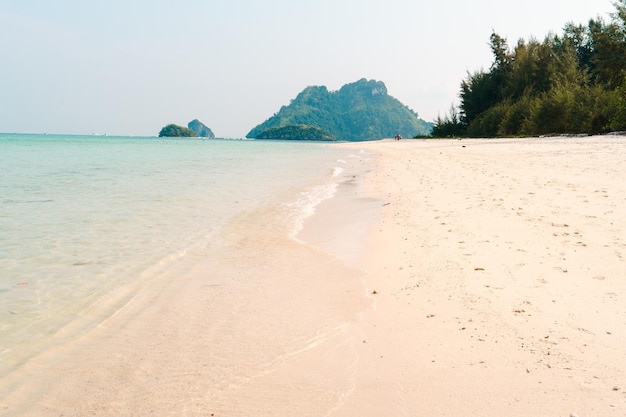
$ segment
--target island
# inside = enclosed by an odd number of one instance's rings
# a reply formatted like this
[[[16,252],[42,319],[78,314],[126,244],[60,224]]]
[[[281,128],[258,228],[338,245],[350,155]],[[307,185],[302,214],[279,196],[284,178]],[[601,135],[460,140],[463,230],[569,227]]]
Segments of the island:
[[[159,137],[197,137],[197,134],[192,130],[185,127],[174,124],[169,124],[161,129],[159,133]]]
[[[187,127],[191,130],[196,133],[197,136],[207,138],[214,139],[215,136],[211,129],[197,119],[195,119],[189,122]]]
[[[195,119],[188,123],[188,127],[186,127],[174,124],[169,124],[161,129],[158,137],[200,137],[209,138],[213,139],[215,136],[210,128],[209,128],[197,119]]]
[[[331,141],[336,139],[328,132],[324,131],[324,130],[313,126],[303,125],[288,125],[288,126],[269,128],[257,135],[255,139],[268,139],[291,140],[302,140]]]
[[[370,140],[393,137],[400,135],[404,137],[427,136],[432,132],[432,124],[420,119],[416,113],[396,99],[388,94],[385,84],[381,81],[362,79],[356,82],[344,85],[339,91],[330,91],[324,86],[310,86],[304,89],[288,106],[284,106],[274,115],[251,130],[245,137],[259,139],[267,137],[269,129],[281,128],[281,139],[299,139],[305,132],[302,127],[317,128],[329,137],[337,140],[354,141]],[[270,131],[272,137],[277,131]]]

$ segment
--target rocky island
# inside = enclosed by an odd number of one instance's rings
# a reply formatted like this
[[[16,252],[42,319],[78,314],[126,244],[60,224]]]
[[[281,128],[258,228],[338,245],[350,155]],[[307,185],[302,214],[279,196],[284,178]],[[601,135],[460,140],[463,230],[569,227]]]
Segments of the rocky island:
[[[202,137],[213,139],[215,136],[211,129],[197,119],[195,119],[189,122],[187,128],[195,132],[197,136]]]
[[[197,119],[195,119],[188,123],[188,127],[184,127],[179,125],[174,124],[170,124],[162,128],[159,134],[159,137],[200,137],[209,138],[213,139],[215,136],[210,128],[209,128]]]
[[[304,89],[288,106],[284,106],[274,115],[250,131],[246,137],[259,139],[277,135],[277,131],[269,129],[281,128],[281,139],[301,139],[303,134],[302,126],[319,129],[333,139],[351,141],[371,140],[400,135],[405,137],[426,136],[432,132],[432,123],[419,119],[418,115],[398,100],[388,95],[386,85],[380,81],[362,79],[356,82],[344,85],[339,91],[330,91],[324,86],[310,86]]]

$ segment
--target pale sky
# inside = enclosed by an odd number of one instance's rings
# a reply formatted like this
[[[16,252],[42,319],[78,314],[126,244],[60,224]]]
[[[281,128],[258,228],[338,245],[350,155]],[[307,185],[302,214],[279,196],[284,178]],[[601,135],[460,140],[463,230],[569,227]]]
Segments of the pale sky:
[[[506,38],[511,47],[521,38],[542,40],[549,31],[560,35],[566,22],[584,23],[599,16],[607,20],[614,9],[611,0],[320,0],[312,1],[290,0],[0,0],[0,132],[132,135],[155,135],[168,123],[184,125],[196,117],[210,127],[218,137],[242,137],[289,102],[308,85],[326,85],[331,91],[362,78],[384,81],[389,93],[429,121],[447,112],[452,103],[457,103],[461,80],[470,72],[489,68],[492,58],[488,43],[492,30]]]

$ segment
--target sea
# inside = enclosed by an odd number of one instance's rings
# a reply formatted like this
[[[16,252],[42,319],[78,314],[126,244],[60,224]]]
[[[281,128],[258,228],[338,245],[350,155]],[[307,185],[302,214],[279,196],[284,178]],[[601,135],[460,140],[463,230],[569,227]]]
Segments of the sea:
[[[304,222],[321,202],[333,197],[342,181],[353,177],[347,160],[362,158],[352,150],[327,143],[306,142],[176,138],[55,135],[0,134],[0,374],[9,372],[46,348],[50,339],[80,319],[83,332],[97,325],[122,306],[155,277],[173,279],[204,255],[246,249],[232,244],[234,233],[240,241],[260,208],[272,207],[273,225],[295,239]],[[103,300],[108,300],[106,309],[92,310]]]

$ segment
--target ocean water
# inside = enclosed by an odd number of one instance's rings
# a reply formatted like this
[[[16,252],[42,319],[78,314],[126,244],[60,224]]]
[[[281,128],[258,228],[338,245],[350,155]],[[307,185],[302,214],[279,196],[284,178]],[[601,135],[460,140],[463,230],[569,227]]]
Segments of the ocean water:
[[[350,157],[348,150],[322,143],[232,140],[174,139],[120,137],[0,134],[0,336],[0,373],[7,371],[45,347],[48,339],[114,293],[122,293],[102,314],[87,321],[87,326],[96,325],[153,278],[189,267],[195,258],[191,255],[225,249],[232,233],[243,234],[258,206],[277,204],[275,219],[293,237],[305,218],[312,214],[317,204],[332,196],[347,173],[344,162]]]

